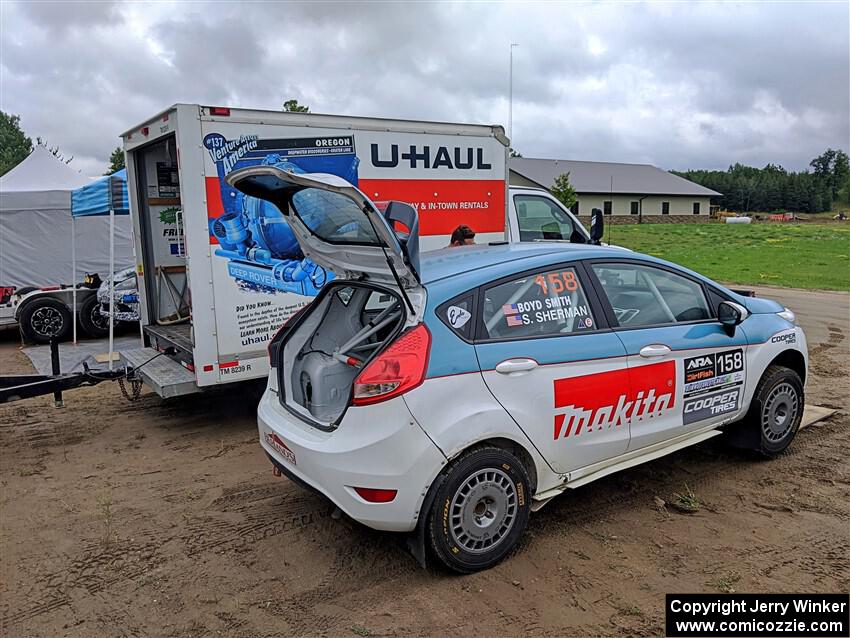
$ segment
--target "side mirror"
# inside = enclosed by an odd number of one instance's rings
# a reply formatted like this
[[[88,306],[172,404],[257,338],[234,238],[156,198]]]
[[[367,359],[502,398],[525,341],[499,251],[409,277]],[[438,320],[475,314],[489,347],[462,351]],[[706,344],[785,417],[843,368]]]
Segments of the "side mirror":
[[[598,208],[593,208],[591,216],[590,243],[596,245],[600,245],[604,232],[604,219],[602,211]]]
[[[718,307],[718,321],[723,325],[724,329],[729,336],[734,335],[736,327],[746,319],[749,315],[749,311],[744,307],[734,302],[726,301],[722,301]]]

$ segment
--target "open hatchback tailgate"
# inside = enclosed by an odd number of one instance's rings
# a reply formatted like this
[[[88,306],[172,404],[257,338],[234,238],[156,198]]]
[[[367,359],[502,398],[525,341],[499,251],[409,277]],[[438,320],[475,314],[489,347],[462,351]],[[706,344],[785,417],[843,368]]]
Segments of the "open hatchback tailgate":
[[[418,215],[411,205],[391,201],[383,213],[362,192],[345,180],[335,175],[320,173],[294,173],[272,166],[261,165],[239,169],[226,176],[227,183],[248,195],[266,200],[276,205],[285,217],[306,256],[341,277],[352,279],[367,278],[373,282],[409,290],[420,287],[419,258]],[[396,222],[404,225],[408,231],[401,236],[393,229]]]

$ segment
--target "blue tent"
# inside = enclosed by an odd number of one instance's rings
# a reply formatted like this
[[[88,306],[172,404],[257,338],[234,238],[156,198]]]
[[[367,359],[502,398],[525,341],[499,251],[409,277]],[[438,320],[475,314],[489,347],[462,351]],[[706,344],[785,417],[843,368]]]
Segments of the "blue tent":
[[[127,182],[126,169],[122,169],[113,174],[104,177],[72,191],[71,202],[71,212],[73,217],[78,217],[104,215],[109,215],[111,209],[117,215],[129,215],[129,206],[127,192]]]

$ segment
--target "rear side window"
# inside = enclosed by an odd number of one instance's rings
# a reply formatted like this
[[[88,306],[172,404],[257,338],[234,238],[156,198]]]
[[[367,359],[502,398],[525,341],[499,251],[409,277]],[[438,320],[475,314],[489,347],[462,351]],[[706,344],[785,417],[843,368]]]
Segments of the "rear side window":
[[[380,243],[367,216],[352,199],[343,195],[321,189],[307,188],[292,195],[292,208],[308,229],[321,240],[331,243],[343,244],[376,245]]]
[[[482,315],[484,338],[497,339],[508,339],[520,337],[540,337],[555,336],[593,330],[597,324],[576,271],[573,267],[566,267],[538,272],[507,282],[501,283],[484,289]]]
[[[611,306],[620,326],[627,327],[645,326],[704,320],[711,316],[702,286],[693,280],[666,270],[649,266],[625,263],[606,264],[596,263],[592,267]]]
[[[531,195],[516,195],[514,199],[521,241],[552,240],[570,240],[572,234],[575,229],[572,220],[564,211],[548,198]]]

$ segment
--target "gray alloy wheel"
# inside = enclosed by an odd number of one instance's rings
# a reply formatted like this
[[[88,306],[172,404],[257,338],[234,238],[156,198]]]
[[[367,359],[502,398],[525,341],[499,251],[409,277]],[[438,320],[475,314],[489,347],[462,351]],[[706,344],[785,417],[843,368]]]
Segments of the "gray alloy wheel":
[[[512,551],[527,526],[534,490],[527,470],[520,458],[524,451],[507,449],[483,442],[465,451],[452,461],[432,486],[433,497],[425,523],[431,552],[445,567],[460,573],[469,573],[492,567]]]
[[[796,389],[787,382],[783,382],[773,387],[763,403],[761,419],[763,436],[772,443],[782,440],[790,431],[796,420],[800,406]]]
[[[466,551],[475,554],[487,552],[503,541],[511,529],[516,519],[517,509],[517,494],[513,481],[501,470],[495,468],[481,469],[468,477],[456,491],[452,499],[450,509],[450,529],[453,540]]]

